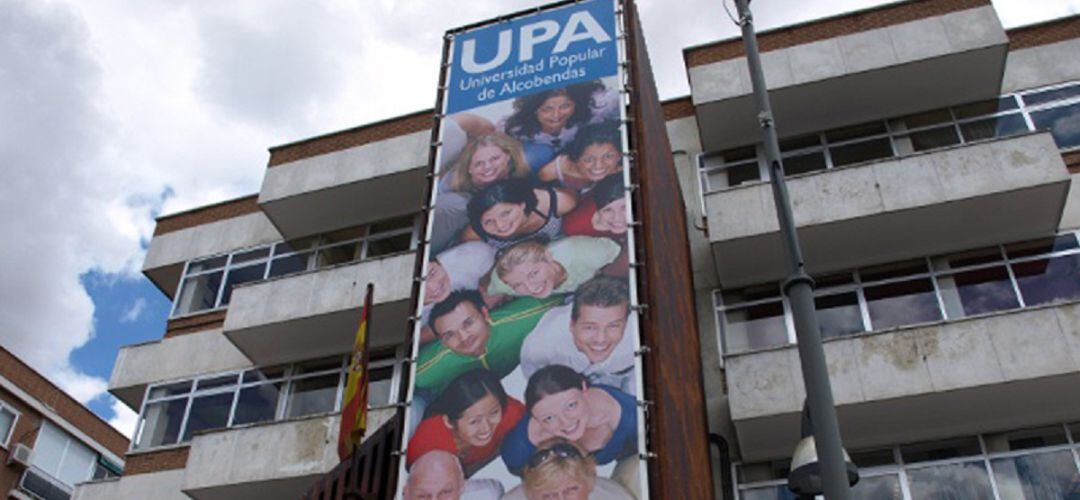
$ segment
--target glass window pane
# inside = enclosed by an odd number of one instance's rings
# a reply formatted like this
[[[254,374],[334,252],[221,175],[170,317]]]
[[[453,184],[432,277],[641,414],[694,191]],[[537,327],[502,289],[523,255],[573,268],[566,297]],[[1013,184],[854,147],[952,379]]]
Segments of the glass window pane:
[[[283,382],[263,384],[241,389],[233,420],[233,425],[240,425],[274,420],[278,403],[283,389]]]
[[[326,248],[322,248],[318,251],[317,266],[320,268],[354,261],[358,259],[358,251],[360,247],[359,243],[354,242]]]
[[[386,405],[392,403],[390,393],[393,375],[393,367],[384,367],[380,368],[374,368],[369,370],[370,379],[368,390],[368,406],[377,406]]]
[[[863,326],[862,317],[859,307],[857,294],[853,292],[843,293],[816,297],[815,302],[822,338],[829,338],[861,332],[865,330]]]
[[[234,395],[231,391],[227,393],[200,397],[196,397],[192,402],[191,408],[184,434],[183,441],[190,440],[194,433],[205,430],[224,428],[228,422],[228,416],[231,409]]]
[[[787,345],[788,337],[784,319],[783,305],[780,301],[762,304],[731,309],[724,312],[724,321],[722,327],[725,344],[725,352],[732,353],[755,349]]]
[[[276,258],[272,261],[270,266],[269,277],[274,277],[308,270],[314,254],[313,252],[303,252],[305,253],[293,254]]]
[[[294,381],[291,392],[289,395],[286,413],[288,418],[292,418],[333,411],[339,384],[339,378],[337,374],[314,377]]]
[[[779,141],[779,145],[782,152],[785,152],[808,148],[817,147],[821,145],[819,134],[810,134],[796,137],[782,139]]]
[[[740,500],[796,500],[796,497],[788,489],[786,485],[776,485],[772,486],[761,487],[743,490],[740,493]]]
[[[270,246],[257,249],[235,253],[233,256],[232,264],[237,264],[268,257],[270,253]]]
[[[929,279],[916,279],[865,288],[865,296],[873,330],[881,330],[899,326],[941,320],[941,314],[932,283]]]
[[[197,390],[203,390],[223,387],[236,384],[238,379],[238,374],[231,374],[222,376],[203,379],[199,380],[197,384]]]
[[[965,316],[980,314],[997,311],[1019,308],[1019,304],[1006,268],[1002,266],[957,273],[950,277],[954,283]],[[944,284],[942,294],[946,294]],[[948,282],[946,277],[942,282]]]
[[[362,226],[357,226],[323,234],[320,245],[324,246],[336,243],[359,239],[365,234],[365,228]]]
[[[946,126],[910,133],[908,136],[914,151],[922,151],[940,148],[960,143],[957,135],[956,130],[951,124]]]
[[[823,276],[814,276],[815,284],[815,290],[820,291],[833,287],[837,287],[854,283],[854,275],[850,272],[842,272],[844,273],[831,274]]]
[[[34,443],[31,462],[36,467],[41,469],[53,477],[58,476],[68,438],[67,434],[50,424],[44,422],[39,429],[38,434]]]
[[[405,230],[411,230],[414,226],[416,218],[413,214],[403,216],[376,222],[370,225],[368,236],[376,236],[383,233]]]
[[[1027,124],[1021,115],[1017,113],[959,124],[961,132],[965,141],[973,141],[992,138],[1009,136],[1029,131]]]
[[[68,439],[68,444],[63,461],[56,477],[58,479],[67,484],[72,486],[79,482],[83,482],[91,478],[93,471],[93,467],[96,461],[97,455],[93,450],[81,443],[73,439]]]
[[[944,271],[982,264],[997,262],[1003,260],[1001,252],[999,248],[995,246],[955,253],[932,259],[934,268],[939,271]]]
[[[881,449],[851,453],[851,459],[859,468],[863,469],[895,464],[896,462],[892,448]]]
[[[913,499],[930,500],[989,499],[994,498],[987,471],[982,461],[916,468],[907,472],[909,478],[911,495]]]
[[[143,417],[144,423],[135,447],[142,448],[176,443],[178,439],[183,416],[188,402],[188,399],[180,399],[146,405]]]
[[[1005,246],[1006,255],[1011,259],[1049,253],[1069,250],[1078,248],[1076,236],[1072,233],[1067,233],[1051,238],[1046,238],[1018,243]]]
[[[191,381],[183,381],[174,383],[156,386],[149,392],[149,398],[152,399],[189,393],[191,391],[192,383]]]
[[[1001,498],[1024,500],[1055,500],[1080,498],[1080,475],[1072,455],[1068,450],[990,460]]]
[[[885,134],[887,131],[884,121],[875,121],[867,123],[831,130],[826,132],[826,139],[829,143],[833,143],[851,140],[857,138]]]
[[[860,478],[859,482],[852,488],[852,500],[902,500],[903,496],[898,475],[882,475],[884,476],[864,477]]]
[[[830,152],[832,160],[833,166],[837,167],[867,161],[884,158],[889,158],[893,156],[893,150],[889,138],[879,138],[840,146],[830,147]]]
[[[1025,103],[1030,106],[1068,98],[1078,96],[1080,96],[1080,84],[1075,83],[1070,85],[1054,89],[1035,92],[1022,96]]]
[[[756,159],[757,155],[755,146],[744,146],[723,151],[711,158],[716,158],[721,163],[731,163],[743,160]]]
[[[217,256],[219,257],[214,257],[193,261],[189,264],[187,272],[190,274],[224,267],[227,262],[227,256]]]
[[[407,251],[411,249],[412,235],[407,233],[392,237],[367,241],[366,257],[368,259],[390,254]]]
[[[790,460],[774,460],[762,462],[744,464],[737,467],[738,480],[740,484],[744,484],[777,480],[786,479],[790,471]]]
[[[762,180],[757,161],[728,166],[709,177],[709,187],[713,190],[737,186],[744,183]]]
[[[296,374],[308,374],[320,372],[325,372],[329,370],[339,371],[343,370],[343,357],[331,357],[302,363],[296,366],[295,371]]]
[[[233,268],[229,270],[227,280],[221,301],[222,306],[228,304],[231,297],[232,289],[236,286],[245,283],[263,280],[266,267],[266,263],[262,263],[256,265],[238,268]]]
[[[318,239],[317,235],[296,239],[276,244],[274,251],[275,256],[312,249]]]
[[[212,273],[185,278],[177,299],[176,315],[183,314],[214,308],[222,278],[223,272],[219,271]]]
[[[950,459],[980,454],[981,450],[978,440],[975,436],[966,437],[903,445],[900,448],[902,458],[905,463],[909,463]]]
[[[782,161],[785,175],[796,175],[816,171],[824,170],[826,166],[824,154],[820,151],[793,156],[784,157]]]
[[[7,445],[15,419],[15,414],[5,408],[0,408],[0,445]]]
[[[721,293],[721,299],[723,304],[729,306],[737,305],[743,303],[766,299],[780,298],[780,290],[778,285],[774,284],[764,284],[729,290],[723,290]]]
[[[243,376],[243,383],[248,383],[272,380],[282,378],[285,373],[285,367],[272,367],[270,368],[259,368],[246,371]]]
[[[1059,148],[1071,148],[1080,145],[1080,102],[1072,105],[1030,113],[1037,130],[1050,130]]]
[[[978,102],[966,105],[955,107],[954,112],[958,119],[970,118],[979,116],[995,114],[1001,112],[1018,109],[1018,105],[1013,95],[996,99]]]
[[[1026,305],[1031,306],[1080,298],[1080,254],[1073,254],[1049,259],[1044,259],[1013,264],[1012,267],[1017,283]]]

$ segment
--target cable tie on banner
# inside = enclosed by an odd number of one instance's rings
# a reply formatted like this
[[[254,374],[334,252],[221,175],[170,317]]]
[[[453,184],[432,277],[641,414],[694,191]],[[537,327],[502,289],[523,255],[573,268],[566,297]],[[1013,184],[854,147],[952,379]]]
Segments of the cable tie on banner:
[[[409,316],[408,319],[410,321],[414,322],[422,321],[422,316]]]
[[[629,263],[629,266],[633,268],[637,268],[644,267],[644,262],[642,261],[637,260]]]
[[[616,15],[622,15],[624,11],[622,8],[619,8],[614,11]]]
[[[412,364],[416,363],[417,359],[416,357],[410,357],[406,358],[403,358],[402,361],[403,364]]]
[[[634,120],[632,116],[626,116],[622,121],[623,123],[628,124],[633,122]]]
[[[642,356],[651,352],[651,348],[645,345],[642,345],[638,350],[634,351],[635,356],[641,357]]]
[[[437,147],[435,148],[442,146],[443,142],[441,141],[435,141],[431,143],[431,147]]]
[[[628,60],[624,60],[626,61],[621,61],[617,64],[620,66],[625,70],[629,68],[630,64]]]
[[[426,276],[420,275],[422,276],[415,276],[413,279],[414,282],[419,283],[426,281]]]
[[[391,455],[397,457],[401,457],[406,456],[407,452],[406,450],[395,450],[390,452]]]
[[[444,38],[447,40],[453,40],[455,36],[453,33],[447,32],[449,33],[445,33]]]
[[[640,185],[636,183],[632,183],[625,186],[625,190],[629,192],[637,191],[640,187]]]
[[[644,461],[655,459],[659,456],[655,453],[650,451],[645,451],[647,452],[641,453],[638,455],[640,460],[646,460]]]
[[[641,221],[637,221],[631,220],[633,221],[628,221],[628,226],[633,227],[640,227],[641,225]]]
[[[393,406],[399,408],[406,408],[411,405],[411,400],[407,401],[403,401],[395,403]]]
[[[436,88],[440,91],[444,91],[448,89],[449,87],[446,85],[440,85]]]
[[[640,315],[642,315],[646,313],[648,308],[648,304],[634,304],[636,305],[632,305],[629,307]]]
[[[441,113],[436,112],[434,113],[433,114],[433,118],[436,120],[441,120],[445,115]]]
[[[628,38],[628,34],[626,32],[622,32],[618,34],[616,38],[619,40],[625,40]]]
[[[654,402],[650,400],[638,399],[640,400],[636,400],[637,407],[646,408],[652,405],[654,405]]]

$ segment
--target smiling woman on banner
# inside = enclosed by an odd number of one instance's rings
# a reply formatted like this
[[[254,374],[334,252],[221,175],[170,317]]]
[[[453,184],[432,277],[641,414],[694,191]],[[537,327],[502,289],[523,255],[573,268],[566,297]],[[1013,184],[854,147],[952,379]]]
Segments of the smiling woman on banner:
[[[508,469],[518,475],[541,443],[552,438],[562,438],[574,443],[592,454],[598,464],[606,464],[637,453],[637,407],[635,398],[613,387],[601,385],[590,385],[584,376],[570,368],[560,365],[549,365],[537,371],[529,378],[525,393],[527,418],[522,419],[507,437],[502,446],[501,455]]]
[[[618,93],[605,88],[600,81],[591,81],[539,92],[515,99],[513,114],[506,120],[505,131],[522,142],[527,160],[534,172],[550,162],[574,139],[580,126],[588,123],[618,116]]]
[[[559,189],[548,186],[538,186],[524,179],[508,179],[491,185],[474,196],[468,203],[469,226],[462,234],[462,241],[482,240],[498,251],[519,242],[535,238],[554,240],[561,235],[561,218],[576,206],[576,197]]]
[[[521,402],[507,395],[497,377],[487,370],[478,369],[470,371],[458,377],[451,382],[429,410],[429,416],[422,421],[410,440],[407,452],[407,465],[411,466],[417,459],[432,450],[443,450],[454,454],[460,458],[466,477],[470,476],[489,462],[497,455],[502,441],[524,414],[524,407]]]
[[[555,293],[572,293],[583,283],[587,281],[616,259],[621,251],[620,245],[610,239],[584,236],[563,238],[547,244],[534,240],[518,243],[500,253],[487,292],[492,295],[502,294],[543,298]]]
[[[513,177],[520,178],[531,176],[531,172],[525,158],[521,143],[504,133],[497,132],[481,136],[469,142],[462,152],[446,171],[441,174],[440,190],[467,193],[473,193],[497,181]]]
[[[576,193],[586,190],[605,177],[622,171],[622,141],[617,122],[603,122],[584,126],[570,145],[566,148],[566,152],[557,156],[554,161],[543,167],[537,175],[542,182],[556,182],[561,186]]]

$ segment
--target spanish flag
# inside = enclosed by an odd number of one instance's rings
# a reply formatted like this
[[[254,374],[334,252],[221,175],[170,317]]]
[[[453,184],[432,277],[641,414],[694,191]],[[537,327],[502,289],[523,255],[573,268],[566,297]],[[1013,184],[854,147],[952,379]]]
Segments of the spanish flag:
[[[338,445],[339,458],[343,461],[347,459],[361,442],[366,430],[368,387],[368,378],[366,374],[368,359],[366,344],[367,332],[371,314],[373,295],[373,284],[368,284],[364,303],[347,373],[347,383],[344,398]]]

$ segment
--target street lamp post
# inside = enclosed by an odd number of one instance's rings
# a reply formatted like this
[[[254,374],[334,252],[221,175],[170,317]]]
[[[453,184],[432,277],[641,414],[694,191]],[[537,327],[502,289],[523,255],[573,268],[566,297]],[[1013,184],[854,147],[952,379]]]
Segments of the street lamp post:
[[[829,500],[849,500],[851,496],[841,439],[820,331],[813,299],[813,281],[805,271],[803,258],[794,223],[790,201],[784,177],[778,140],[762,68],[748,0],[735,0],[737,7],[757,109],[771,181],[775,204],[787,260],[787,276],[782,288],[791,305],[808,404],[813,424],[813,435],[820,461],[825,498]]]

